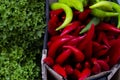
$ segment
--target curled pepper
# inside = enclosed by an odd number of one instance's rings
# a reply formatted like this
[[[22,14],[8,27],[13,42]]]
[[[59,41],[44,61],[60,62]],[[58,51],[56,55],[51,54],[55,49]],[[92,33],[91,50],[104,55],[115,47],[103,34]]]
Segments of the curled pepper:
[[[66,36],[59,38],[53,42],[49,48],[48,52],[48,56],[54,58],[56,54],[57,49],[65,43],[70,40],[72,36]]]
[[[97,61],[100,65],[102,69],[106,71],[110,69],[109,65],[107,64],[108,63],[103,60],[97,60]]]
[[[120,28],[120,5],[114,2],[108,1],[101,1],[89,7],[91,8],[102,7],[103,6],[107,8],[107,9],[111,9],[111,8],[118,12],[119,13],[118,16],[118,23],[117,27]],[[105,13],[101,16],[110,16],[114,15],[114,16],[118,14],[116,13],[107,13],[109,12]],[[99,13],[103,11],[94,10],[93,13],[97,15],[101,15],[101,13]],[[96,13],[96,11],[97,11],[97,12]]]
[[[83,1],[79,0],[59,0],[59,2],[64,3],[71,7],[76,8],[74,9],[81,11],[79,12],[83,12],[84,8],[83,7]]]
[[[111,47],[108,52],[107,54],[111,55],[110,56],[110,62],[109,60],[110,67],[111,67],[116,64],[120,61],[120,39],[117,39],[111,42]]]
[[[67,75],[72,75],[74,71],[71,65],[65,65],[65,67],[64,67]]]
[[[64,63],[69,57],[70,55],[71,57],[71,51],[72,50],[68,49],[64,51],[56,58],[56,63],[60,64],[60,65]]]
[[[97,8],[102,8],[103,9],[112,11],[113,9],[111,5],[113,5],[107,1],[100,1],[88,7],[92,9]]]
[[[65,78],[67,77],[67,75],[63,67],[58,64],[57,64],[53,66],[53,70]]]
[[[101,72],[101,67],[99,63],[98,63],[96,58],[93,58],[92,60],[93,64],[92,71],[93,74],[97,74],[97,73]]]
[[[59,9],[63,9],[65,11],[66,17],[63,23],[57,28],[56,27],[56,31],[63,29],[65,26],[66,28],[66,25],[70,23],[72,20],[73,16],[72,9],[67,5],[63,3],[55,2],[57,3],[52,3],[51,5],[51,9],[54,10]]]
[[[81,43],[80,45],[79,43],[79,48],[80,50],[84,50],[86,48],[86,44],[87,46],[90,42],[91,41],[92,41],[94,34],[94,27],[95,29],[94,24],[92,24],[89,31],[87,33],[84,39]]]
[[[66,26],[63,30],[61,34],[61,36],[65,35],[71,32],[77,28],[80,24],[80,22],[79,21],[75,21],[71,23]]]
[[[120,14],[117,12],[112,12],[104,11],[100,9],[95,8],[94,10],[93,8],[91,14],[97,17],[107,17],[118,16]]]
[[[114,9],[119,13],[118,18],[118,23],[117,28],[120,28],[120,5],[116,3],[112,2],[111,2]]]
[[[74,61],[79,62],[80,62],[84,60],[85,58],[84,54],[78,49],[75,47],[68,45],[66,46],[64,46],[62,47],[70,49],[73,53],[76,60]]]
[[[81,73],[81,77],[77,80],[84,80],[89,76],[91,75],[91,70],[89,68],[85,68]]]
[[[101,22],[96,28],[99,30],[107,31],[116,33],[120,33],[120,30],[113,26],[114,25],[108,24],[110,23]]]

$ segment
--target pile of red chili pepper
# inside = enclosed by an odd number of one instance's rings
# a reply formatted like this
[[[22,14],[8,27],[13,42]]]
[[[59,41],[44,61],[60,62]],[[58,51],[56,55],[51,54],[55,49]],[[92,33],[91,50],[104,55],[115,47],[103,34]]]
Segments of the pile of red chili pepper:
[[[72,9],[73,15],[72,21],[63,28],[59,30],[56,30],[64,21],[66,17],[66,15],[63,9],[59,9],[53,10],[50,11],[50,19],[48,25],[49,40],[48,41],[48,54],[46,58],[44,60],[45,63],[49,66],[55,71],[62,76],[68,79],[69,80],[83,80],[88,77],[92,75],[94,75],[100,73],[100,72],[109,70],[116,64],[117,64],[120,59],[120,28],[119,30],[114,22],[110,23],[110,20],[102,20],[98,17],[93,16],[91,13],[92,10],[87,6],[86,5],[83,12],[78,11],[80,10]]]

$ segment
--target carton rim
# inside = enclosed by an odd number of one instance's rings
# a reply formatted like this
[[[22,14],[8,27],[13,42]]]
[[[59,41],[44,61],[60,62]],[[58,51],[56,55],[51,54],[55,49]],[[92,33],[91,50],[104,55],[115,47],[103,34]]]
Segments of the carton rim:
[[[44,40],[42,54],[41,65],[42,69],[41,67],[42,71],[41,74],[42,72],[42,78],[43,80],[47,80],[47,70],[48,68],[50,72],[52,69],[52,67],[51,69],[48,65],[47,67],[47,64],[43,63],[43,59],[46,58],[47,54],[47,47],[48,33],[48,27],[49,13],[49,4],[58,0],[46,0],[45,2],[46,6],[45,4],[46,9],[45,7],[46,11],[45,9],[46,17],[46,25],[47,23],[44,36]],[[90,76],[85,80],[91,80],[92,78],[92,80],[96,78],[101,77],[101,78],[106,77],[107,80],[110,80],[120,68],[120,64],[117,64],[114,66],[113,67],[111,70],[102,72],[95,75]],[[63,79],[61,75],[58,74],[53,70],[52,74],[53,73],[55,74],[53,75],[58,75],[59,77],[59,79],[57,80],[66,80],[68,79]],[[100,76],[101,73],[103,73],[106,72],[106,74]],[[117,66],[119,67],[116,67]]]

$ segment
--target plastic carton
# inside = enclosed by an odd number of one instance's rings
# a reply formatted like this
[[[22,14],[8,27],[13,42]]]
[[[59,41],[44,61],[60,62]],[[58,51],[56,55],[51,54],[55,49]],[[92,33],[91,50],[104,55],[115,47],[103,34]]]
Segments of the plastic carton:
[[[53,70],[46,64],[43,62],[44,58],[46,58],[47,54],[47,41],[48,37],[47,26],[46,27],[44,38],[44,43],[42,53],[41,64],[41,68],[42,80],[68,80],[66,79],[60,75],[58,74]],[[119,63],[115,65],[111,70],[102,72],[98,74],[88,77],[86,80],[120,80],[120,63]],[[51,2],[55,2],[58,0],[46,0],[46,23],[48,23],[49,17],[49,4],[53,3]]]

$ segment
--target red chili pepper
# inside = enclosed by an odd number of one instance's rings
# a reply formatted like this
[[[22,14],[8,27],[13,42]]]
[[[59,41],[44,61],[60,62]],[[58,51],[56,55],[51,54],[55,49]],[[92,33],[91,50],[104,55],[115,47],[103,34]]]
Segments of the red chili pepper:
[[[91,68],[90,62],[86,61],[84,65],[85,68]]]
[[[68,41],[73,37],[71,36],[67,36],[69,35],[65,36],[64,36],[58,39],[52,43],[48,50],[48,56],[54,58],[56,56],[56,52],[58,48]]]
[[[101,67],[99,63],[98,63],[96,59],[93,58],[92,60],[93,64],[92,71],[93,74],[97,74],[97,73],[101,72]]]
[[[51,10],[50,13],[50,18],[52,18],[52,17],[60,15],[63,11],[64,13],[64,10],[62,9],[58,9],[56,10]]]
[[[77,10],[73,10],[73,21],[76,20],[78,20],[78,17],[81,12]]]
[[[93,55],[98,58],[99,57],[100,57],[107,54],[107,51],[110,49],[105,45],[101,45],[97,42],[93,42]]]
[[[96,56],[98,58],[107,54],[108,49],[104,49],[99,51],[95,54],[95,58]]]
[[[90,45],[88,44],[91,40],[92,41],[94,34],[94,24],[92,24],[90,30],[88,31],[84,40],[79,46],[79,49],[82,50],[87,46],[85,45]]]
[[[67,34],[71,32],[77,28],[79,25],[80,27],[80,22],[79,21],[75,21],[71,23],[66,26],[63,30],[60,36],[66,35]]]
[[[106,63],[109,63],[110,59],[109,55],[107,56],[103,59]]]
[[[72,39],[68,42],[67,41],[66,45],[70,45],[75,46],[79,44],[84,38],[86,35],[82,35],[84,36],[79,36]]]
[[[97,58],[107,54],[107,51],[110,49],[105,45],[101,45],[99,49],[98,47],[98,49],[95,53],[95,57],[97,57]]]
[[[103,49],[107,49],[110,48],[105,45],[99,44],[98,42],[94,42],[93,40],[92,44],[93,42],[93,51],[96,52],[97,52]]]
[[[111,67],[116,64],[120,61],[120,39],[117,39],[113,41],[111,45],[111,47],[108,52],[109,53],[106,53],[110,55],[110,59],[109,63]]]
[[[65,65],[65,67],[64,67],[67,75],[72,75],[74,71],[72,67],[69,65]]]
[[[99,24],[97,24],[99,25],[95,27],[99,30],[103,30],[112,32],[116,33],[120,33],[120,30],[112,25],[108,23],[102,22]]]
[[[57,64],[53,66],[53,70],[57,73],[64,77],[65,78],[67,78],[67,75],[64,69],[64,68]]]
[[[100,45],[98,42],[92,41],[92,44],[94,49],[99,47]]]
[[[78,16],[80,21],[82,21],[86,20],[86,19],[91,12],[91,9],[87,8],[85,8],[85,10],[78,15],[80,16]]]
[[[80,25],[82,26],[78,26],[72,34],[74,36],[79,36],[79,32],[86,26],[84,25]]]
[[[100,44],[102,42],[109,47],[110,47],[109,42],[105,33],[104,32],[100,32],[98,38],[99,39],[97,40]]]
[[[119,46],[119,44],[120,38],[116,39],[114,39],[110,41],[109,40],[110,46],[112,46],[116,45],[117,42]]]
[[[47,57],[43,60],[44,62],[45,63],[50,66],[53,66],[54,65],[54,61],[51,57]]]
[[[61,65],[69,58],[70,55],[71,57],[71,51],[72,50],[68,49],[64,51],[56,58],[56,63],[57,63]]]
[[[81,75],[81,72],[79,70],[75,69],[74,69],[73,75],[72,75],[74,79],[74,80],[78,80]]]
[[[79,63],[78,62],[75,66],[76,69],[81,70],[82,69],[82,65]]]
[[[92,56],[92,41],[90,41],[88,45],[85,47],[84,52],[85,56],[87,60],[90,60]]]
[[[62,37],[58,35],[56,35],[51,37],[50,36],[50,41],[54,41]]]
[[[97,60],[97,61],[100,65],[104,72],[105,71],[106,71],[110,69],[109,65],[103,60]]]
[[[59,33],[56,31],[55,30],[58,25],[59,21],[58,16],[54,16],[49,20],[48,25],[48,31],[50,35],[55,35]]]
[[[67,46],[63,46],[63,48],[67,48],[71,50],[72,51],[73,51],[76,63],[77,62],[82,62],[83,61],[85,57],[83,53],[81,51],[74,47],[69,45],[65,45]]]
[[[81,76],[78,80],[84,80],[89,76],[91,75],[91,70],[88,68],[86,68],[82,71]]]
[[[112,41],[110,40],[115,40],[116,39],[116,35],[120,35],[118,34],[113,33],[109,32],[106,32],[107,39],[108,39],[110,43]]]
[[[47,46],[48,47],[50,47],[52,43],[52,41],[48,41]]]

